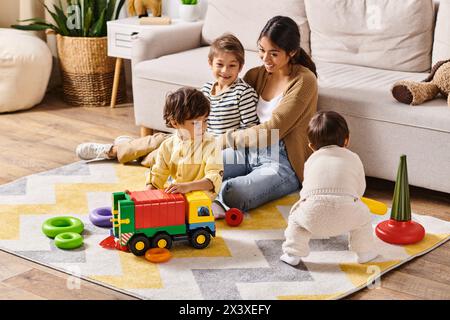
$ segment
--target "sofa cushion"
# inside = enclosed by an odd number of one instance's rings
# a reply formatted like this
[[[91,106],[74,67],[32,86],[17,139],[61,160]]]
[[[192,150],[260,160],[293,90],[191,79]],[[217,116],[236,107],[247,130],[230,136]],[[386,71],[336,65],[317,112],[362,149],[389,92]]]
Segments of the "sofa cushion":
[[[437,62],[441,60],[445,60],[450,58],[450,0],[440,0],[440,2],[436,20],[435,32],[434,33],[433,53],[432,57],[433,65]]]
[[[305,6],[311,33],[311,51],[313,58],[317,61],[351,64],[398,71],[419,72],[429,71],[431,64],[431,54],[434,23],[434,6],[432,0],[339,0],[305,0]]]
[[[226,32],[232,33],[238,37],[246,50],[257,51],[257,40],[261,31],[269,19],[275,16],[280,15],[288,16],[295,20],[299,26],[301,37],[301,46],[306,52],[310,53],[309,38],[310,31],[306,17],[304,5],[304,0],[279,0],[275,1],[261,0],[209,0],[202,35],[205,44],[211,44],[214,39]]]
[[[143,79],[154,80],[182,86],[190,86],[198,88],[202,87],[204,83],[213,79],[211,71],[207,61],[209,46],[203,47],[174,54],[163,56],[159,58],[140,62],[134,66],[133,71],[135,77]],[[246,61],[240,76],[243,76],[248,69],[261,65],[261,62],[256,52],[250,51],[246,51],[245,57]]]
[[[333,110],[358,117],[442,131],[450,133],[450,108],[446,105],[446,100],[438,98],[418,106],[411,106],[400,103],[393,98],[390,89],[395,81],[406,79],[420,81],[427,77],[429,73],[411,73],[378,69],[351,65],[321,62],[317,62],[319,78],[319,109],[326,110]],[[157,81],[170,84],[200,88],[207,81],[212,80],[212,74],[207,62],[208,46],[137,63],[134,67],[133,72],[135,78]],[[242,77],[248,69],[261,65],[258,55],[252,51],[246,51],[246,62],[240,76]]]
[[[410,126],[450,133],[450,112],[445,99],[435,99],[418,106],[412,106],[400,103],[393,98],[390,89],[395,81],[405,79],[419,81],[424,79],[429,73],[411,73],[383,70],[365,67],[331,63],[318,62],[319,84],[319,95],[318,110],[332,110],[357,117]]]

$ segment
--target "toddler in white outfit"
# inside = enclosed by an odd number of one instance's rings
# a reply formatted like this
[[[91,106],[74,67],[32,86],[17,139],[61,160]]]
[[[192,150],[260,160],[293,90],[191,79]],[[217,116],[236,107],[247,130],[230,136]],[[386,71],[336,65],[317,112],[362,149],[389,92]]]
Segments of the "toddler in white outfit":
[[[358,263],[364,263],[374,259],[377,255],[374,250],[374,243],[370,212],[368,208],[361,200],[366,186],[364,168],[359,156],[346,148],[349,142],[349,132],[347,124],[344,118],[336,112],[329,111],[325,112],[318,112],[311,120],[308,127],[309,146],[314,152],[305,163],[303,187],[300,193],[300,200],[292,207],[285,235],[286,239],[282,246],[283,254],[280,259],[288,264],[297,265],[301,258],[309,255],[309,240],[313,237],[332,237],[348,233],[350,250],[356,252]]]

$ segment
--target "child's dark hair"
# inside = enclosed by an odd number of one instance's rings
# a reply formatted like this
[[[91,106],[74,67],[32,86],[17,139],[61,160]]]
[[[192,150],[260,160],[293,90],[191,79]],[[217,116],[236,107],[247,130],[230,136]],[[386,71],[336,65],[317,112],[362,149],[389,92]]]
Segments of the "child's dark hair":
[[[245,62],[245,52],[242,44],[237,37],[229,33],[226,33],[221,36],[215,39],[211,45],[208,58],[211,63],[218,52],[226,52],[234,54],[239,63],[242,68]]]
[[[203,93],[194,88],[188,87],[183,87],[167,95],[164,107],[163,116],[167,127],[173,128],[170,122],[172,120],[179,124],[183,124],[187,120],[194,119],[203,116],[209,116],[210,110],[210,103]]]
[[[258,42],[264,37],[267,37],[274,44],[288,53],[296,51],[296,55],[290,60],[294,64],[300,64],[309,69],[317,76],[316,66],[308,54],[300,45],[301,38],[299,28],[296,22],[291,18],[284,16],[275,16],[268,21],[259,35]]]
[[[337,145],[344,148],[345,140],[349,138],[349,129],[346,120],[339,113],[332,111],[321,111],[316,113],[310,121],[308,127],[308,131],[307,133],[309,141],[313,146],[316,151],[325,146],[332,145]]]

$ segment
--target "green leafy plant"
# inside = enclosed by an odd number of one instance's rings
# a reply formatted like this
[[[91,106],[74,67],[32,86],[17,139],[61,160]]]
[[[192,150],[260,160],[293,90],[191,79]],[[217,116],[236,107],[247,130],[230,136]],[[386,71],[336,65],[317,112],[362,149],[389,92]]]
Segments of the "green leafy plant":
[[[194,5],[198,4],[198,1],[196,0],[181,0],[181,3],[185,5]]]
[[[64,8],[61,2],[53,5],[53,10],[41,2],[45,9],[51,16],[55,23],[51,23],[41,18],[35,18],[23,20],[19,20],[19,22],[31,22],[27,25],[12,25],[11,27],[16,29],[36,31],[50,29],[63,36],[84,37],[103,37],[107,35],[107,21],[114,20],[118,18],[121,9],[126,0],[66,0],[66,5]]]

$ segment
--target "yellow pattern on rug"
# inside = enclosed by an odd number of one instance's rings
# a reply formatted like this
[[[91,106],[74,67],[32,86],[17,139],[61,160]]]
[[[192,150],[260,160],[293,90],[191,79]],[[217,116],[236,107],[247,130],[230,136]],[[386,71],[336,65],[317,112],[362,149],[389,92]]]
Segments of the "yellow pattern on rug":
[[[159,268],[157,264],[150,263],[143,257],[137,257],[129,253],[117,251],[119,255],[121,267],[123,272],[123,276],[89,276],[94,280],[106,283],[115,287],[127,289],[131,288],[136,289],[151,288],[156,289],[162,287],[162,281],[159,272]]]
[[[410,255],[415,255],[427,250],[427,249],[431,248],[442,241],[448,238],[449,238],[450,235],[446,234],[432,234],[426,233],[425,237],[418,243],[404,246],[405,251]]]
[[[306,262],[305,269],[292,269],[279,261],[284,230],[287,226],[286,215],[291,206],[299,199],[298,192],[271,202],[251,211],[239,227],[229,227],[223,219],[216,221],[217,233],[210,246],[202,250],[198,250],[183,242],[176,242],[171,250],[172,259],[162,264],[152,264],[143,257],[137,257],[130,253],[99,248],[97,239],[102,239],[104,230],[91,229],[86,235],[86,241],[91,241],[88,246],[70,255],[51,247],[52,240],[40,235],[40,226],[32,223],[43,220],[49,215],[68,215],[77,216],[87,221],[89,210],[88,195],[92,193],[109,193],[126,190],[134,191],[143,190],[146,168],[138,166],[114,164],[94,166],[76,176],[79,182],[64,182],[64,176],[58,176],[54,185],[48,186],[52,194],[40,203],[22,205],[20,201],[0,205],[0,214],[2,222],[0,229],[0,243],[5,249],[44,264],[64,270],[73,266],[80,266],[86,271],[82,276],[93,281],[151,299],[161,299],[173,296],[192,299],[207,298],[218,289],[208,284],[222,281],[238,284],[239,292],[231,288],[228,294],[250,294],[257,299],[305,300],[339,299],[358,289],[371,285],[379,275],[404,263],[406,256],[415,257],[448,240],[450,227],[446,221],[425,219],[427,233],[424,239],[417,244],[396,248],[383,260],[361,264],[350,262],[340,263],[336,261],[322,263],[321,255],[312,269]],[[336,247],[322,242],[314,254],[328,254],[339,256],[341,251],[346,252],[341,242]],[[286,281],[302,286],[302,281],[313,281],[313,292],[290,289],[289,294],[283,288]],[[100,273],[94,273],[99,261],[96,254],[102,255],[108,261]],[[30,235],[22,230],[34,232],[33,239],[40,243],[28,247]],[[320,283],[322,274],[331,273],[325,276],[336,280]],[[90,181],[82,175],[86,172],[97,172]],[[109,180],[115,183],[102,182],[106,174],[116,175]],[[39,202],[40,193],[34,193],[30,201]],[[181,276],[185,287],[177,287]],[[267,289],[248,289],[257,285]],[[403,252],[407,254],[392,255],[392,252]],[[28,199],[27,194],[17,199]],[[386,217],[376,216],[376,219],[385,219]],[[386,244],[385,248],[393,248]]]
[[[369,284],[378,277],[379,277],[382,272],[402,262],[399,260],[392,260],[394,261],[374,262],[369,262],[365,264],[351,263],[339,264],[340,269],[345,273],[355,287],[358,287]]]
[[[86,215],[88,210],[86,194],[89,192],[95,192],[100,190],[103,192],[114,192],[127,189],[138,190],[142,189],[145,181],[144,176],[145,168],[138,166],[130,166],[116,165],[115,169],[118,182],[114,184],[104,183],[95,183],[55,184],[55,203],[48,204],[0,205],[0,214],[2,217],[2,223],[9,227],[5,228],[0,228],[0,239],[9,240],[17,240],[19,235],[19,216],[30,214],[35,215],[39,214],[58,215],[70,213],[72,215]]]

